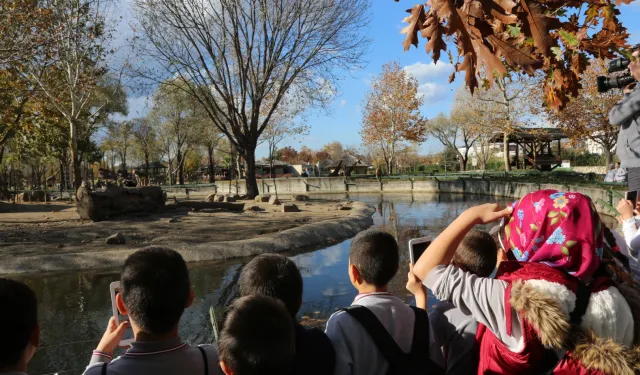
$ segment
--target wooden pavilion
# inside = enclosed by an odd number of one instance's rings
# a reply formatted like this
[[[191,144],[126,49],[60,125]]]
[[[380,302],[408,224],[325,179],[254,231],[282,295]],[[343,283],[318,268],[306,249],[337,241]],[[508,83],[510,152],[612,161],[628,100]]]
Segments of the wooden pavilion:
[[[554,128],[521,128],[508,135],[508,145],[515,144],[515,159],[511,164],[517,168],[527,169],[529,167],[542,171],[550,171],[562,166],[562,155],[561,140],[569,138],[560,129]],[[498,143],[502,144],[504,141],[504,134],[498,134],[491,139],[491,143]],[[557,142],[555,155],[552,146],[553,142]]]

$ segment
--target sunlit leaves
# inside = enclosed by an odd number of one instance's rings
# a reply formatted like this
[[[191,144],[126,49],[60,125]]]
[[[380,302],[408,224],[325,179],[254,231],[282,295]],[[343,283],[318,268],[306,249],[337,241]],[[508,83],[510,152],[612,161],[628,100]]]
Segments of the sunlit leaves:
[[[610,59],[618,51],[626,46],[628,34],[617,18],[619,12],[616,7],[623,3],[627,4],[634,0],[604,0],[593,2],[522,0],[516,3],[510,0],[470,0],[464,1],[442,0],[431,0],[425,5],[416,5],[405,20],[410,25],[401,31],[406,34],[405,49],[418,44],[418,31],[431,42],[438,41],[427,47],[427,53],[433,52],[434,61],[438,60],[446,46],[439,42],[443,34],[453,36],[457,47],[456,72],[465,72],[466,85],[473,91],[477,87],[482,66],[486,66],[489,78],[497,78],[501,71],[495,59],[501,60],[511,70],[534,75],[537,70],[542,69],[547,77],[543,85],[546,105],[553,109],[562,109],[581,87],[580,75],[584,70],[584,54]]]

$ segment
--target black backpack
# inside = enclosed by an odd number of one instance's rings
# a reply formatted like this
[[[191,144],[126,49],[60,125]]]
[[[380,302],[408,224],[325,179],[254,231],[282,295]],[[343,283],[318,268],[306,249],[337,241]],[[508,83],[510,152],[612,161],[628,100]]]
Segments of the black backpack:
[[[412,306],[415,315],[414,334],[411,353],[404,353],[387,330],[377,318],[374,313],[364,306],[355,305],[345,308],[339,310],[347,313],[357,320],[365,329],[372,338],[376,346],[389,364],[389,369],[386,375],[444,375],[445,371],[438,365],[431,360],[429,356],[429,318],[426,311]]]

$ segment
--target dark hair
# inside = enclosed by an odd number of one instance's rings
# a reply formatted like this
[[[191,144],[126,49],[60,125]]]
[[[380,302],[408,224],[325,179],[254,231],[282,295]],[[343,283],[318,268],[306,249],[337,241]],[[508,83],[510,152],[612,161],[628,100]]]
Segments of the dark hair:
[[[143,331],[154,334],[164,334],[176,327],[185,308],[190,294],[190,284],[187,266],[181,255],[175,251],[167,248],[151,246],[137,251],[128,257],[121,272],[121,285],[123,298],[130,315]]]
[[[454,263],[462,267],[467,271],[481,277],[489,277],[495,268],[497,261],[497,245],[495,240],[489,233],[482,231],[475,230],[468,233],[463,239],[456,251],[453,258]]]
[[[3,323],[2,334],[0,341],[0,369],[15,365],[20,361],[32,335],[37,326],[37,300],[33,291],[26,285],[20,282],[0,277],[0,319]]]
[[[365,281],[378,287],[382,287],[388,284],[397,272],[399,265],[399,254],[398,245],[394,237],[389,233],[378,230],[366,230],[358,234],[353,240],[350,247],[349,259],[351,264],[356,266]]]
[[[303,290],[303,281],[300,273],[295,263],[285,256],[280,254],[263,254],[256,257],[244,266],[239,281],[239,291],[241,296],[246,296],[258,294],[267,296],[278,299],[282,301],[292,316],[296,315],[301,305]]]
[[[295,353],[295,333],[293,320],[289,313],[280,302],[270,297],[259,295],[253,295],[236,299],[226,311],[223,326],[218,344],[220,359],[232,370],[235,375],[260,375],[283,374],[289,373],[292,369]]]

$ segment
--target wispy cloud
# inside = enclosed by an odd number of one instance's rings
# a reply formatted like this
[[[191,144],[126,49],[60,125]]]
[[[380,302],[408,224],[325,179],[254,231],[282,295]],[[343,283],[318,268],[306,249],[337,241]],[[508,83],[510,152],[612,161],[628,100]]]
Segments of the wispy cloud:
[[[429,80],[449,78],[447,77],[455,70],[452,64],[445,62],[441,61],[436,64],[432,62],[427,64],[419,62],[404,67],[405,71],[413,75],[420,84],[422,84]]]
[[[340,103],[340,107],[345,107],[343,106],[347,105],[347,101],[345,100],[341,100]]]

